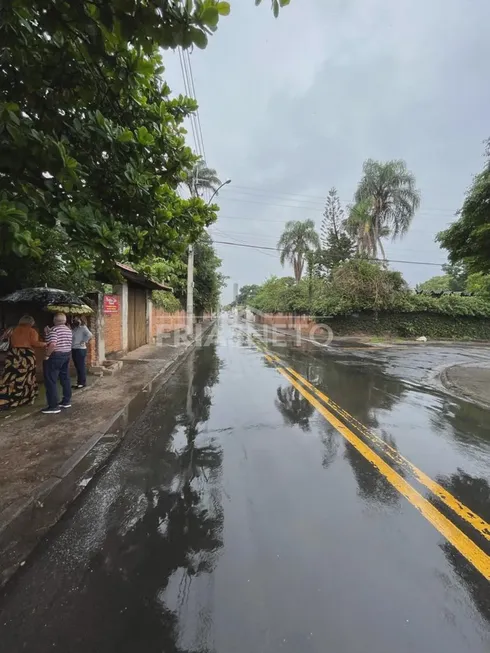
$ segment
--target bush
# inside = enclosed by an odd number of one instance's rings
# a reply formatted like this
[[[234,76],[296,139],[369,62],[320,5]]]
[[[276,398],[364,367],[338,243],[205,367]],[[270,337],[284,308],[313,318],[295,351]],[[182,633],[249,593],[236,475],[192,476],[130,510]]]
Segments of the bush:
[[[169,313],[174,313],[183,309],[180,302],[172,293],[166,291],[162,291],[152,291],[152,301],[154,305],[158,308],[162,309]]]
[[[424,313],[412,313],[408,316],[404,314],[387,312],[376,314],[369,312],[363,312],[357,316],[338,316],[326,321],[336,336],[362,334],[399,337],[415,339],[416,337],[423,336],[433,339],[484,340],[490,340],[490,320],[469,316],[452,316],[444,314]]]
[[[292,278],[271,278],[261,286],[253,302],[254,306],[265,313],[291,313],[312,315],[320,322],[326,322],[337,332],[351,333],[357,331],[382,335],[389,333],[393,335],[412,338],[422,335],[432,338],[490,339],[490,302],[483,296],[444,295],[440,297],[412,293],[408,288],[400,273],[388,270],[381,266],[362,259],[353,259],[339,266],[334,272],[330,281],[321,278],[305,279],[296,284]]]
[[[424,312],[454,316],[467,316],[485,318],[490,317],[490,303],[483,298],[475,296],[445,295],[438,297],[408,293],[401,293],[393,305],[393,309],[403,313]]]

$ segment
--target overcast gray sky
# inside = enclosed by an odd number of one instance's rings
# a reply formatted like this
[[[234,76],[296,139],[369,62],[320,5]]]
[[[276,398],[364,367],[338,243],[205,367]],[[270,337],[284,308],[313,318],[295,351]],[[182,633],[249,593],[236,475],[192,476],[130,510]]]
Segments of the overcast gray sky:
[[[267,0],[257,9],[252,0],[232,0],[232,14],[223,20],[205,52],[195,49],[191,57],[208,165],[216,168],[221,179],[231,178],[233,182],[219,193],[220,217],[211,231],[215,239],[275,246],[286,220],[312,218],[320,226],[325,195],[335,185],[344,204],[351,202],[365,159],[404,159],[416,177],[423,199],[408,236],[386,246],[388,258],[444,263],[447,257],[434,242],[434,235],[452,221],[473,175],[483,168],[483,141],[489,136],[490,85],[488,81],[490,6],[488,0],[327,0],[292,0],[275,21]],[[231,301],[233,284],[261,283],[272,274],[291,274],[281,268],[277,254],[217,244],[229,284],[222,299]],[[441,269],[422,265],[392,264],[413,285],[439,273]],[[176,53],[165,53],[166,78],[174,93],[184,92],[179,61]]]

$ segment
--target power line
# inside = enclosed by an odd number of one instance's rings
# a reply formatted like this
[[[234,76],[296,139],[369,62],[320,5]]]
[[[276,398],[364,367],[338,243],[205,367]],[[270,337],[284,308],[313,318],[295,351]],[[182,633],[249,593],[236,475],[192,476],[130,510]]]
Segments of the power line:
[[[184,60],[183,52],[182,48],[177,48],[181,68],[182,76],[184,84],[184,91],[186,96],[192,98],[192,95],[190,89],[187,71]],[[193,136],[194,144],[196,150],[199,154],[199,145],[197,135],[197,131],[196,126],[194,122],[194,117],[191,112],[189,119]]]
[[[241,221],[245,223],[255,222],[271,224],[282,224],[284,227],[287,221],[286,219],[274,219],[262,218],[244,217],[223,215],[219,214],[218,224],[220,224],[222,220],[236,220]],[[423,228],[419,228],[416,226],[411,226],[409,232],[412,233],[414,232],[423,234],[427,236],[434,236],[434,234],[428,230]],[[246,235],[249,235],[249,232],[246,232]]]
[[[189,52],[184,50],[184,55],[187,55],[188,65],[190,76],[190,81],[194,98],[197,102],[197,99],[192,68],[192,66]],[[197,108],[196,112],[198,131],[202,148],[202,152],[204,160],[206,161],[206,156],[203,138],[202,132],[202,128],[200,118],[199,108]]]
[[[418,261],[401,260],[391,259],[370,259],[371,261],[383,263],[413,264],[416,265],[424,265],[441,267],[447,263],[441,263]],[[226,241],[221,241],[215,240],[214,243],[226,245],[242,247],[254,249],[275,251],[278,255],[280,254],[275,247],[263,246],[245,243],[232,242]]]
[[[214,230],[217,231],[219,235],[230,238],[232,240],[238,245],[248,245],[245,243],[242,242],[244,241],[239,240],[229,233],[228,232],[224,232],[220,230]],[[258,249],[257,251],[262,254],[266,256],[275,258],[274,254],[269,253],[271,252],[266,251],[262,251],[262,249]],[[220,242],[218,241],[213,241],[216,242]]]
[[[209,228],[223,235],[229,237],[229,238],[238,242],[242,241],[238,240],[243,236],[249,236],[258,237],[262,243],[263,239],[270,241],[277,242],[278,238],[279,237],[266,234],[260,233],[251,234],[250,232],[240,231],[224,231],[218,228],[214,224]],[[425,252],[431,254],[428,250],[418,248],[416,249],[403,247],[396,250],[400,253],[421,253]],[[235,237],[238,235],[239,239]],[[253,244],[258,244],[257,242]]]
[[[273,202],[267,202],[239,197],[234,197],[227,194],[225,199],[227,201],[231,201],[243,203],[250,203],[265,206],[278,207],[282,208],[297,209],[304,211],[311,211],[318,213],[325,208],[320,206],[316,207],[303,204],[296,205],[288,204],[281,204]],[[447,216],[443,215],[435,215],[427,214],[427,210],[418,212],[414,215],[434,218],[443,218]],[[454,217],[452,214],[447,217]]]
[[[292,193],[285,191],[278,191],[239,185],[240,184],[233,184],[233,188],[237,190],[238,193],[248,195],[270,195],[268,196],[276,195],[280,200],[289,201],[307,202],[306,203],[319,205],[324,208],[326,200],[326,196],[320,196],[297,193]],[[422,212],[434,212],[455,213],[457,209],[427,207],[422,209]],[[353,202],[353,200],[340,199],[341,202],[345,204],[349,204]]]

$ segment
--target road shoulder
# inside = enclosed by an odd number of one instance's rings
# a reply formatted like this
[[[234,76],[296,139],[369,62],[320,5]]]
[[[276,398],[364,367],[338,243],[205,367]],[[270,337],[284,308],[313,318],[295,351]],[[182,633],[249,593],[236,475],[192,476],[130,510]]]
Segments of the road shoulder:
[[[485,408],[490,408],[490,365],[478,365],[458,364],[449,366],[441,372],[440,377],[441,382],[446,389],[459,397],[477,404]]]

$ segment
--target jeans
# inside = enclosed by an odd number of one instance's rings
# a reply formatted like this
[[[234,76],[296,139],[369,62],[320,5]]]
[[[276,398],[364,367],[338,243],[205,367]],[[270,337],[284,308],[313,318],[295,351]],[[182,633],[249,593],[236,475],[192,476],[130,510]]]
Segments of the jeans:
[[[62,404],[70,404],[72,393],[68,370],[69,368],[70,356],[70,352],[53,352],[49,358],[44,361],[43,370],[48,408],[53,409],[57,408],[58,404],[58,394],[57,383],[59,378],[63,392]]]
[[[86,359],[87,349],[78,348],[76,349],[72,349],[72,357],[77,373],[77,385],[86,386]]]

